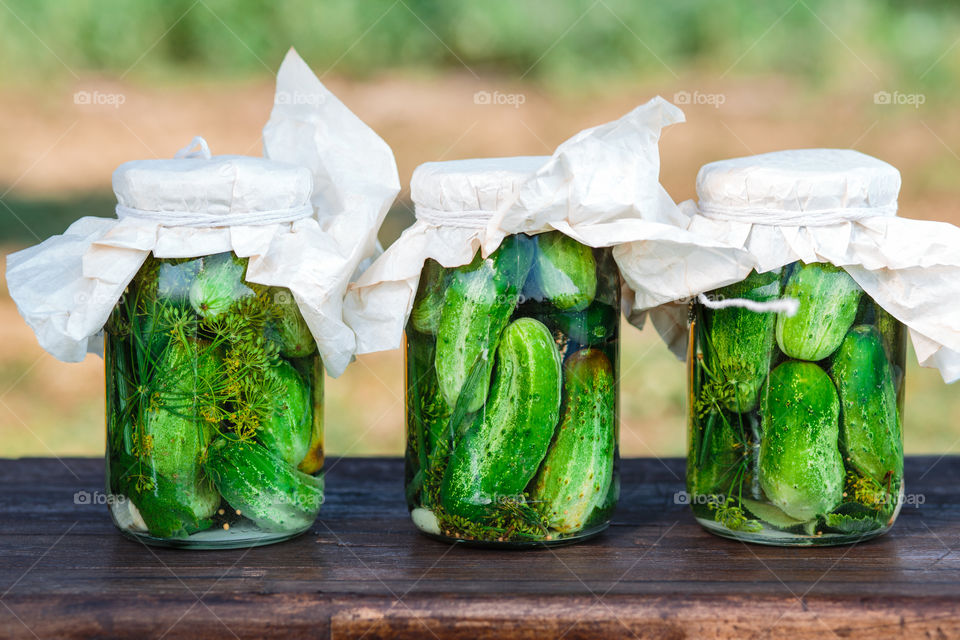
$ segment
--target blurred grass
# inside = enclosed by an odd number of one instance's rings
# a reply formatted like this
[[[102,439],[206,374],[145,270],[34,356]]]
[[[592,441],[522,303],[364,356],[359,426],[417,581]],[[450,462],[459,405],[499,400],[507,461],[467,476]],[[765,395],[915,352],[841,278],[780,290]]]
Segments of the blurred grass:
[[[113,217],[117,199],[112,192],[93,191],[88,193],[51,195],[47,197],[24,196],[14,192],[2,198],[3,208],[0,212],[0,240],[6,244],[27,245],[39,242],[53,235],[62,233],[74,221],[84,216]]]
[[[279,3],[262,0],[137,0],[7,0],[0,12],[0,72],[9,82],[15,78],[27,81],[92,71],[123,75],[218,78],[273,73],[289,44],[320,69],[358,77],[397,68],[423,73],[468,67],[473,73],[507,75],[540,81],[572,91],[617,80],[674,75],[673,66],[726,75],[732,62],[736,75],[772,72],[804,78],[815,84],[845,84],[866,65],[878,78],[929,91],[956,92],[957,58],[941,59],[960,33],[960,4],[946,0],[804,0],[729,0],[721,4],[707,0],[658,3],[629,0],[492,0],[454,3],[437,0],[289,0]]]

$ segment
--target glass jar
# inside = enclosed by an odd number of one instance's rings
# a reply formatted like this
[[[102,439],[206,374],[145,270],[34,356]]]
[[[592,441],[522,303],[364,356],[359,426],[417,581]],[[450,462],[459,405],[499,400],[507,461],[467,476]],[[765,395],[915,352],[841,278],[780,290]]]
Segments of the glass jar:
[[[707,294],[709,304],[693,303],[689,328],[687,489],[694,514],[702,526],[719,536],[772,545],[833,545],[859,541],[885,533],[897,518],[903,495],[903,459],[902,428],[905,350],[905,327],[868,296],[844,270],[829,264],[796,262],[776,270],[751,274],[743,281]],[[762,303],[789,297],[800,302],[796,315],[752,310],[739,305],[713,309],[720,300],[745,299]]]
[[[405,335],[406,444],[406,495],[413,522],[424,534],[447,541],[462,541],[485,546],[523,547],[569,543],[591,537],[607,527],[619,493],[618,422],[619,274],[609,249],[593,249],[555,231],[532,236],[521,234],[509,236],[486,260],[477,254],[470,264],[447,269],[431,259],[425,263]]]
[[[149,544],[201,548],[227,548],[265,544],[293,537],[311,527],[324,497],[321,470],[323,462],[323,370],[314,340],[288,289],[258,285],[245,280],[246,261],[229,252],[189,259],[147,259],[114,309],[105,329],[107,470],[113,520],[123,533]]]

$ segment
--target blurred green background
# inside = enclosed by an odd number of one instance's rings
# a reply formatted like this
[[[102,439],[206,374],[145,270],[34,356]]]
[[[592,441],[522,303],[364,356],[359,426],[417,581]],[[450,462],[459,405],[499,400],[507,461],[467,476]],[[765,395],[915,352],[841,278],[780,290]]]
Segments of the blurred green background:
[[[287,49],[294,45],[327,85],[394,148],[403,184],[419,162],[475,156],[545,154],[577,131],[617,117],[657,93],[681,105],[689,121],[667,131],[662,141],[662,181],[677,201],[691,197],[697,168],[714,159],[793,147],[852,147],[888,160],[904,173],[900,215],[960,223],[960,120],[956,119],[960,70],[960,3],[928,0],[680,1],[667,3],[620,0],[550,0],[463,2],[432,0],[288,0],[282,3],[250,0],[2,0],[0,8],[0,242],[5,254],[57,233],[81,215],[112,216],[111,171],[126,159],[169,156],[198,133],[206,137],[215,153],[260,154],[260,131],[272,107],[273,75]],[[59,363],[39,349],[5,291],[0,287],[0,456],[96,454],[103,450],[102,362],[93,356],[77,366]],[[622,450],[625,455],[680,455],[683,451],[683,369],[651,331],[624,327],[622,350]],[[328,450],[334,454],[398,454],[403,444],[402,368],[398,352],[364,356],[327,387]],[[908,376],[906,443],[908,452],[950,452],[960,443],[960,394],[913,361]],[[388,245],[413,218],[405,188],[380,235]],[[499,95],[505,100],[484,102],[478,95]]]
[[[321,70],[335,66],[338,73],[364,78],[393,69],[409,69],[431,75],[468,65],[477,73],[526,78],[578,92],[586,83],[629,82],[638,74],[662,75],[691,68],[707,73],[723,73],[736,61],[738,75],[762,72],[789,74],[820,87],[846,83],[857,58],[876,65],[878,73],[932,90],[952,91],[958,65],[955,56],[930,70],[931,63],[953,46],[960,31],[960,6],[949,0],[735,1],[685,0],[670,3],[629,0],[486,0],[482,2],[451,2],[447,0],[286,0],[280,3],[263,0],[6,0],[1,20],[5,36],[0,44],[0,68],[6,76],[33,82],[38,74],[60,74],[63,62],[78,71],[125,75],[135,66],[138,76],[179,81],[188,78],[256,77],[276,69],[287,46],[294,46]],[[37,51],[37,40],[50,43],[49,51]]]

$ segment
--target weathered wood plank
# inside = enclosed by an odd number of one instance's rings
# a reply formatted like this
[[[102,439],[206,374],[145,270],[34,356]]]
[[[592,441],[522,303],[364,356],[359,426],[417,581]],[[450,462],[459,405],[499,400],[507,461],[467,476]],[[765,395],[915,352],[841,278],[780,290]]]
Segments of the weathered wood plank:
[[[307,535],[287,543],[248,550],[195,552],[148,548],[116,534],[102,503],[102,460],[0,460],[0,637],[194,637],[298,637],[450,638],[603,637],[831,637],[916,637],[960,634],[960,480],[960,458],[909,458],[906,469],[908,493],[924,497],[922,505],[905,507],[892,533],[856,546],[799,550],[745,545],[711,536],[696,525],[686,506],[673,501],[682,484],[681,460],[628,460],[623,463],[623,493],[614,524],[604,536],[577,546],[527,552],[500,552],[445,545],[419,536],[409,523],[403,499],[401,461],[393,459],[332,459],[328,465],[328,498],[319,520]],[[88,491],[91,503],[76,503],[77,491]]]

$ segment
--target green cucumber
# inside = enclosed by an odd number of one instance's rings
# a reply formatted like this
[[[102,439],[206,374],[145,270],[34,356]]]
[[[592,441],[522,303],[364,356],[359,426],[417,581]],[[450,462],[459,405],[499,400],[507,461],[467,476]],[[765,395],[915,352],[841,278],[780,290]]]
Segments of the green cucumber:
[[[293,532],[307,528],[313,523],[323,501],[323,479],[303,473],[285,462],[277,455],[257,443],[232,441],[220,439],[212,444],[204,467],[221,494],[233,508],[267,532]]]
[[[593,349],[585,349],[572,354],[563,365],[563,416],[549,449],[532,484],[530,500],[548,521],[550,527],[562,533],[571,533],[581,530],[589,520],[593,510],[605,500],[613,477],[616,412],[616,382],[612,365],[603,352]]]
[[[810,361],[819,361],[830,355],[837,349],[855,320],[862,291],[860,287],[843,269],[826,263],[810,263],[801,266],[791,274],[784,288],[783,296],[798,300],[799,308],[795,316],[779,315],[776,326],[776,336],[779,347],[788,357]]]
[[[708,365],[716,374],[732,387],[732,393],[724,399],[723,406],[732,412],[743,413],[751,411],[757,404],[759,393],[769,371],[774,351],[774,338],[777,316],[771,312],[755,312],[738,306],[711,310],[706,313],[708,344],[706,349]],[[776,270],[760,274],[753,272],[743,281],[717,290],[711,294],[720,299],[742,298],[760,302],[766,302],[780,297],[780,275]]]
[[[840,443],[849,461],[857,471],[883,484],[889,474],[900,479],[903,471],[903,455],[901,425],[897,403],[897,395],[894,385],[894,372],[887,358],[882,336],[874,326],[860,325],[850,330],[833,359],[831,372],[838,391],[842,409]]]
[[[777,528],[783,529],[787,529],[804,524],[804,522],[791,517],[778,508],[772,505],[745,498],[742,501],[744,507],[755,517]]]
[[[905,326],[891,314],[875,303],[869,297],[865,297],[875,309],[875,324],[883,339],[889,361],[892,367],[894,387],[898,390],[902,388],[904,373],[903,363],[901,358],[906,349],[906,333]]]
[[[219,505],[219,497],[211,485],[204,480],[201,470],[201,461],[214,434],[213,426],[200,418],[198,398],[203,384],[215,377],[216,363],[207,346],[199,346],[195,341],[173,338],[168,342],[158,365],[153,399],[144,413],[144,431],[151,443],[145,447],[149,452],[149,465],[172,485],[178,487],[176,495],[168,491],[169,500],[178,500],[200,520],[211,517]]]
[[[297,303],[292,293],[285,288],[273,287],[270,291],[274,302],[279,312],[275,325],[279,338],[281,355],[287,358],[299,358],[308,356],[316,352],[316,343],[311,331],[300,311]]]
[[[741,468],[745,453],[736,436],[733,426],[730,422],[731,417],[721,412],[713,411],[698,421],[703,424],[700,436],[700,450],[696,452],[695,462],[688,467],[688,483],[692,494],[704,496],[724,497]]]
[[[310,390],[294,367],[282,359],[278,364],[267,370],[267,377],[277,382],[282,391],[272,399],[274,412],[257,428],[257,438],[261,444],[278,455],[289,464],[295,466],[299,465],[306,455],[311,442],[312,423]]]
[[[788,361],[781,364],[771,372],[764,395],[762,436],[759,460],[759,482],[768,500],[789,516],[806,522],[834,510],[842,499],[844,476],[843,460],[838,448],[840,406],[837,392],[831,379],[818,365],[808,362]]]
[[[536,236],[537,248],[534,270],[534,275],[540,294],[560,310],[582,311],[588,307],[595,297],[597,288],[596,262],[591,248],[558,231],[551,231]]]
[[[325,457],[324,440],[324,407],[323,403],[324,385],[324,371],[321,359],[318,357],[310,358],[310,365],[311,405],[310,438],[306,453],[297,468],[302,472],[312,475],[317,473],[322,469]]]
[[[442,506],[451,514],[474,520],[484,518],[501,498],[516,498],[530,482],[547,452],[559,418],[561,394],[561,361],[554,341],[547,327],[533,318],[520,318],[508,326],[503,332],[497,352],[497,368],[490,399],[483,411],[478,413],[464,435],[460,438],[450,456],[441,485]]]
[[[432,507],[433,495],[430,489],[422,491],[426,478],[434,478],[434,488],[449,450],[451,409],[440,392],[434,367],[435,357],[435,346],[432,340],[420,336],[414,331],[405,336],[405,374],[407,442],[405,464],[407,480],[408,503]],[[419,503],[414,497],[419,495]]]
[[[619,309],[603,302],[596,301],[583,311],[557,311],[543,315],[543,321],[551,330],[561,332],[576,344],[584,347],[598,345],[610,339],[616,335],[619,319]]]
[[[444,297],[446,270],[435,260],[428,258],[425,262],[421,274],[420,281],[410,316],[410,321],[414,329],[424,334],[431,335],[436,335],[439,326]]]
[[[501,246],[485,260],[478,255],[472,263],[453,270],[445,294],[437,333],[435,366],[441,391],[448,405],[452,407],[456,406],[468,374],[478,361],[485,368],[481,383],[467,391],[466,406],[469,412],[477,411],[486,400],[497,342],[517,304],[520,292],[532,264],[534,249],[531,239],[522,234],[507,237]]]
[[[108,462],[108,470],[113,491],[131,500],[145,523],[150,534],[160,538],[185,538],[194,533],[210,528],[213,523],[211,518],[220,504],[220,496],[207,479],[200,480],[205,490],[199,493],[195,488],[178,481],[174,481],[158,473],[148,464],[144,464],[142,460],[123,452],[114,452]],[[199,498],[208,495],[215,497],[213,508],[198,508]]]
[[[407,418],[412,428],[411,432],[418,439],[417,446],[422,450],[421,466],[425,467],[428,460],[435,452],[441,439],[446,438],[451,409],[440,391],[434,366],[436,349],[432,341],[421,338],[412,338],[407,340],[407,370],[406,387],[410,406]]]
[[[196,313],[204,318],[216,318],[226,312],[237,299],[254,295],[254,291],[243,282],[247,261],[236,257],[231,253],[222,253],[203,258],[203,266],[192,284],[188,295],[190,304]]]

